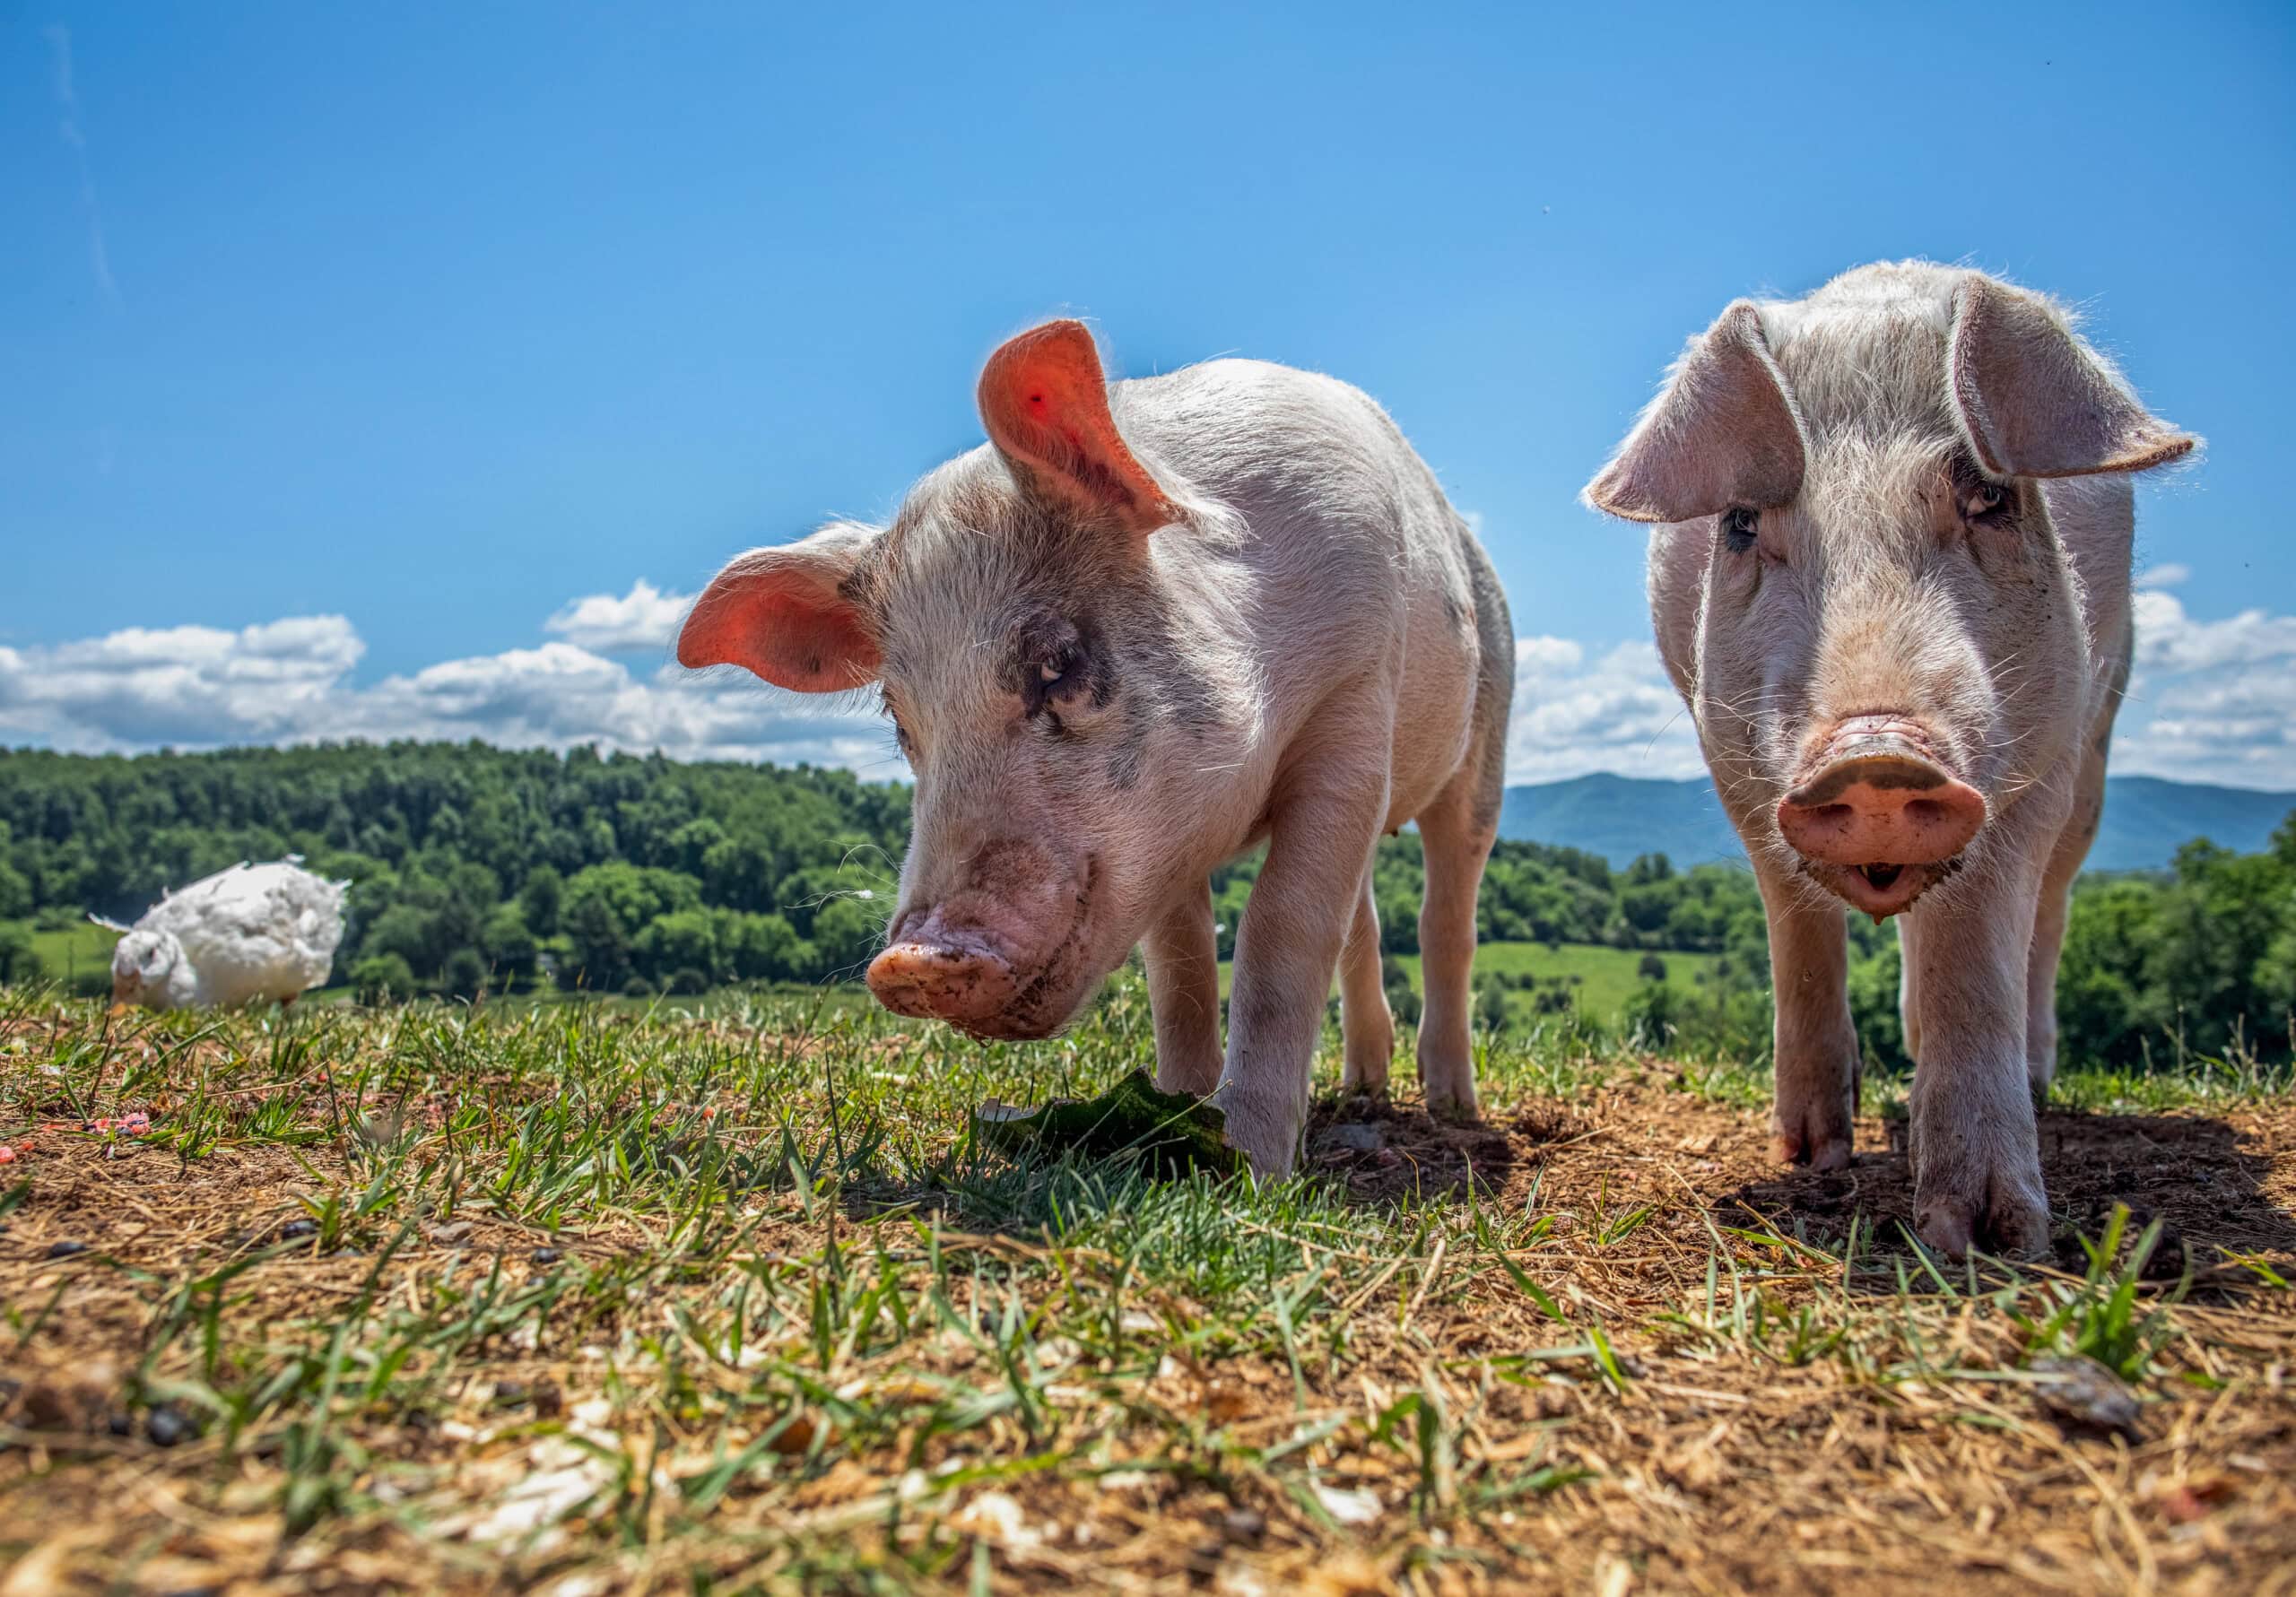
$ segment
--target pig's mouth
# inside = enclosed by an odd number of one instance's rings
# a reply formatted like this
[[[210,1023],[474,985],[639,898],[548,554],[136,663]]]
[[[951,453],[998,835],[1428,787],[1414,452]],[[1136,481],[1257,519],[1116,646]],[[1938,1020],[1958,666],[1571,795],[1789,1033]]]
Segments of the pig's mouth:
[[[1960,871],[1962,858],[1958,855],[1944,861],[1920,864],[1875,862],[1856,866],[1838,865],[1804,858],[1801,865],[1805,873],[1852,907],[1879,922],[1910,908],[1923,895]]]

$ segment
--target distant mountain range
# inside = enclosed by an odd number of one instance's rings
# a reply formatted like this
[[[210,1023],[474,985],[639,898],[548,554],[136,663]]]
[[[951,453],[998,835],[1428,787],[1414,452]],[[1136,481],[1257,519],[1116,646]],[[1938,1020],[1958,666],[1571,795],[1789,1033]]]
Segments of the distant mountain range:
[[[1501,837],[1587,849],[1622,867],[1641,853],[1665,852],[1677,866],[1744,858],[1743,850],[1708,779],[1656,780],[1601,773],[1563,781],[1508,788],[1499,825]],[[2108,777],[2108,796],[2100,831],[2087,861],[2089,870],[2124,871],[2164,868],[2182,844],[2201,837],[2239,852],[2257,852],[2296,805],[2296,793],[2265,792],[2135,776]]]

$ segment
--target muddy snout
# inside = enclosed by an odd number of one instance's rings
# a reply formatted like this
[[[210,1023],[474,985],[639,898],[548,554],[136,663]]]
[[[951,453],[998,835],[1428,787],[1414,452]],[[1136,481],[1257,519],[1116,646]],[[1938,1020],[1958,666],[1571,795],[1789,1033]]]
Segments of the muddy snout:
[[[1984,796],[1945,769],[1918,730],[1897,723],[1874,724],[1868,719],[1852,723],[1831,739],[1807,777],[1778,804],[1777,823],[1787,844],[1813,865],[1833,868],[1827,873],[1832,886],[1858,907],[1879,916],[1903,908],[1972,842],[1987,818]]]
[[[1020,989],[1020,978],[1008,958],[978,938],[949,933],[928,926],[920,929],[925,935],[905,935],[881,952],[867,968],[867,982],[875,998],[890,1011],[913,1018],[943,1020],[970,1029],[983,1029],[1005,1012]]]
[[[970,851],[935,891],[930,867],[920,872],[928,883],[889,925],[888,945],[868,968],[867,982],[880,1003],[900,1015],[944,1020],[977,1036],[1013,1039],[1047,1036],[1065,1020],[1083,972],[1083,952],[1094,872],[1088,859],[1071,864],[1053,850],[1030,842],[998,841]]]

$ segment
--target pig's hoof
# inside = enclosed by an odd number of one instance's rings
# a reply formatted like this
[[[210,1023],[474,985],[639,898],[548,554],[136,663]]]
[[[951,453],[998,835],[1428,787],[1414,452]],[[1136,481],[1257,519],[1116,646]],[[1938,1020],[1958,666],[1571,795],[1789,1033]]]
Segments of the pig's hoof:
[[[1847,1168],[1852,1161],[1853,1140],[1849,1127],[1846,1123],[1837,1127],[1804,1122],[1790,1124],[1783,1115],[1774,1116],[1770,1149],[1770,1159],[1780,1164],[1807,1165],[1813,1172],[1826,1173]]]
[[[1918,1202],[1916,1232],[1924,1245],[1953,1259],[1964,1258],[1973,1246],[2006,1259],[2031,1259],[2047,1253],[2050,1233],[2047,1209],[2042,1204],[2016,1199],[1986,1204],[1961,1197],[1938,1197]]]
[[[1478,1099],[1470,1088],[1464,1093],[1428,1091],[1425,1105],[1431,1118],[1446,1124],[1460,1125],[1478,1124],[1481,1118]]]

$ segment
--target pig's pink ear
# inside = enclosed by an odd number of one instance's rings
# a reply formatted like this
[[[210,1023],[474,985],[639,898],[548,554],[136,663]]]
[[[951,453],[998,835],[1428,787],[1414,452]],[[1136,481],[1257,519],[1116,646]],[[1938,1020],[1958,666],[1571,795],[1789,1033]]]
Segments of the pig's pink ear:
[[[777,686],[802,692],[825,692],[856,689],[876,678],[882,655],[865,612],[846,589],[878,535],[874,528],[837,522],[793,545],[756,550],[737,557],[715,577],[690,611],[678,635],[677,659],[689,669],[735,664]]]
[[[1657,399],[1647,408],[1614,458],[1584,490],[1583,498],[1593,508],[1631,520],[1648,523],[1686,522],[1737,506],[1761,508],[1785,505],[1799,491],[1807,456],[1800,423],[1765,338],[1756,307],[1742,299],[1730,305],[1706,334],[1692,342]]]
[[[1162,489],[1131,452],[1117,428],[1109,405],[1107,381],[1091,333],[1081,322],[1058,319],[1009,339],[991,355],[980,379],[978,402],[988,436],[1000,452],[1035,486],[1088,516],[1113,521],[1127,531],[1143,536],[1181,518]]]
[[[1951,360],[1952,397],[1979,460],[1987,472],[2001,477],[2050,478],[2146,470],[2189,454],[2198,439],[2149,414],[2109,365],[2077,336],[2063,314],[2047,299],[1972,273],[1956,291]]]

